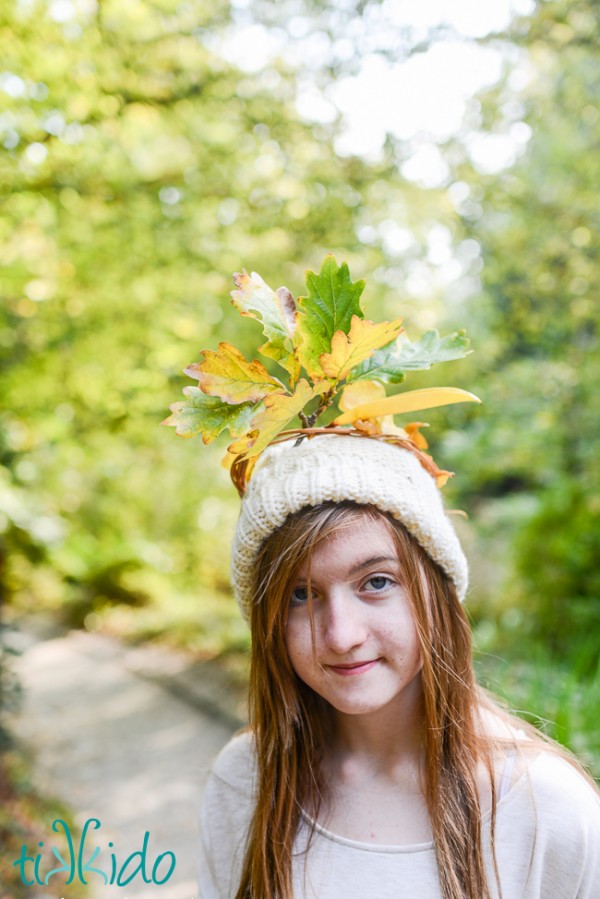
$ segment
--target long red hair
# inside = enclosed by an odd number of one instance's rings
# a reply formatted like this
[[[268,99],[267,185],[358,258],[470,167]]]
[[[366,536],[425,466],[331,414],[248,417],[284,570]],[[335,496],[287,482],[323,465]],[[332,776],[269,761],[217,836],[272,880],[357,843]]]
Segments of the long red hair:
[[[264,541],[257,558],[254,575],[254,601],[251,617],[252,644],[249,689],[249,723],[255,737],[258,768],[258,797],[250,827],[241,880],[235,899],[292,899],[292,852],[302,808],[308,808],[316,818],[324,793],[320,767],[331,738],[330,706],[298,678],[290,663],[284,641],[288,604],[299,570],[309,562],[315,547],[340,529],[358,525],[366,515],[386,520],[396,545],[407,592],[411,600],[422,653],[424,763],[422,787],[435,842],[442,899],[491,899],[483,849],[482,816],[476,772],[487,769],[491,793],[491,833],[493,854],[496,804],[493,765],[494,752],[503,741],[486,736],[479,712],[485,708],[509,722],[514,720],[493,703],[476,685],[472,664],[470,625],[450,580],[399,521],[373,507],[344,502],[326,503],[294,513]],[[533,728],[518,720],[518,727],[539,741],[543,740]]]

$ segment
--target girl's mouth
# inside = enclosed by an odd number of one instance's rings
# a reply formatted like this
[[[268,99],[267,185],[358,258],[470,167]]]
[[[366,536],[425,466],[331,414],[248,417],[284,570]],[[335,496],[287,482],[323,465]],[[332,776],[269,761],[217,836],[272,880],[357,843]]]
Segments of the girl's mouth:
[[[333,672],[342,676],[351,676],[364,673],[372,668],[378,663],[379,659],[373,659],[362,662],[338,665],[328,665],[327,668]]]

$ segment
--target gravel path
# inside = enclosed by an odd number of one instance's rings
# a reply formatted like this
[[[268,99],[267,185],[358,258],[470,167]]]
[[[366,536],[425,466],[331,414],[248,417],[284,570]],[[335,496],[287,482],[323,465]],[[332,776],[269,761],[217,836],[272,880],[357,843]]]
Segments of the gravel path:
[[[101,851],[94,864],[110,876],[112,850],[120,867],[131,853],[141,849],[148,830],[147,856],[150,872],[157,855],[168,850],[175,854],[176,867],[164,885],[145,884],[139,874],[126,886],[104,885],[100,875],[90,873],[86,899],[197,899],[195,872],[196,817],[201,789],[211,760],[242,722],[243,713],[238,695],[225,675],[213,666],[192,664],[186,655],[152,648],[130,649],[107,637],[78,632],[41,639],[29,631],[12,634],[20,651],[17,667],[24,689],[24,705],[12,724],[19,740],[34,753],[34,780],[41,789],[70,805],[81,827],[89,817],[101,820],[101,827],[89,833],[85,855],[87,859],[96,845]],[[65,835],[54,836],[48,821],[48,845],[67,846]],[[172,856],[166,856],[155,874],[158,881],[168,873]],[[32,899],[43,899],[43,888],[37,894],[32,890]],[[129,873],[137,866],[131,862]]]

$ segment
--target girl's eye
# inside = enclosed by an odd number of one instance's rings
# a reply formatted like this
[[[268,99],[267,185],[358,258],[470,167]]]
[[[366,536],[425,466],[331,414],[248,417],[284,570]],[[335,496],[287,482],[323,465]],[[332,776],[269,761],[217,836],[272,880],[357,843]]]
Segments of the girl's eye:
[[[308,601],[308,589],[305,587],[296,587],[292,592],[290,604],[294,606],[302,605]]]
[[[372,590],[375,592],[380,592],[388,588],[393,583],[391,578],[381,575],[371,577],[365,584],[365,587]],[[369,584],[371,587],[369,588]]]

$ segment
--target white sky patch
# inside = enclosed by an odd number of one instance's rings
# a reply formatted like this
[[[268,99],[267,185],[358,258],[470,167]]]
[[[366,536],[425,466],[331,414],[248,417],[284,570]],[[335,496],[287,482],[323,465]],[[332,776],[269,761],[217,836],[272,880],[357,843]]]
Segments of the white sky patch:
[[[52,0],[49,5],[48,10],[50,17],[55,21],[59,23],[68,23],[81,16],[87,17],[95,14],[97,10],[97,4],[96,0]]]
[[[470,158],[479,171],[486,174],[492,174],[497,173],[513,164],[517,156],[516,147],[507,135],[473,134],[466,139],[467,148]]]
[[[344,115],[345,128],[335,148],[343,155],[354,153],[371,156],[380,151],[387,132],[407,141],[420,133],[435,141],[444,140],[459,129],[464,116],[467,102],[479,90],[496,82],[501,75],[503,59],[499,50],[456,43],[443,42],[433,46],[429,51],[412,57],[400,65],[394,65],[375,53],[366,58],[359,75],[342,79],[330,88],[329,97]],[[431,169],[433,158],[431,152],[424,162]]]
[[[203,38],[203,42],[211,49],[245,72],[250,73],[256,73],[268,65],[283,51],[285,44],[282,33],[278,31],[270,31],[258,23],[246,26],[232,26],[224,35],[207,33]]]
[[[327,99],[322,91],[313,82],[303,78],[298,84],[297,107],[298,111],[302,117],[314,122],[326,124],[333,122],[338,115],[338,111],[334,103]]]
[[[513,124],[506,134],[491,134],[473,133],[467,137],[466,144],[469,155],[474,164],[482,173],[493,174],[513,165],[532,134],[531,129],[525,122],[518,122]]]
[[[55,136],[59,136],[64,133],[66,125],[65,120],[61,112],[57,110],[52,110],[46,117],[43,122],[43,126],[46,132]]]
[[[460,34],[469,37],[482,37],[492,32],[506,28],[514,14],[526,14],[533,11],[535,4],[532,0],[496,0],[492,3],[473,0],[421,0],[418,4],[411,0],[386,0],[382,5],[384,15],[395,24],[399,25],[430,28],[442,24],[452,25]]]
[[[66,22],[70,21],[75,17],[77,12],[75,4],[67,0],[53,0],[49,6],[49,14],[52,19],[57,22]]]
[[[416,149],[407,161],[402,164],[401,169],[402,174],[409,180],[414,181],[426,188],[434,188],[442,186],[446,183],[450,175],[450,169],[437,146],[431,143],[424,143]]]
[[[45,145],[39,142],[35,142],[28,145],[24,152],[24,155],[31,164],[35,165],[39,165],[43,163],[48,155],[48,151]]]
[[[27,86],[24,80],[17,75],[10,72],[0,73],[0,89],[9,96],[16,99],[25,95],[27,90]]]
[[[386,219],[379,224],[377,230],[382,238],[382,245],[385,251],[391,255],[401,255],[415,243],[412,233],[406,228],[401,227],[397,222],[391,219]]]
[[[327,33],[315,29],[314,20],[300,16],[291,17],[284,27],[267,28],[251,20],[252,3],[247,0],[235,0],[234,7],[240,10],[241,20],[222,33],[203,37],[212,50],[250,74],[257,74],[279,58],[298,68],[297,109],[304,119],[325,125],[340,117],[342,126],[334,148],[340,156],[357,155],[373,161],[379,160],[387,134],[400,140],[411,141],[414,152],[402,165],[403,176],[430,189],[445,185],[451,172],[436,144],[446,140],[461,128],[468,104],[475,94],[500,80],[510,47],[498,45],[478,45],[472,40],[507,28],[515,15],[528,15],[535,7],[535,0],[496,0],[492,3],[456,0],[386,0],[367,7],[363,15],[349,19],[341,36],[332,43]],[[473,134],[468,137],[469,154],[481,171],[496,172],[512,164],[529,138],[523,123],[518,123],[501,135]],[[357,74],[341,77],[324,90],[318,80],[324,66],[332,60],[352,59],[359,45],[364,54]],[[406,40],[425,40],[431,28],[448,27],[448,36],[437,38],[429,50],[406,56]],[[528,79],[527,65],[512,48],[510,87],[522,86]]]
[[[453,255],[453,248],[452,237],[449,230],[445,227],[441,225],[434,225],[429,231],[427,237],[427,256],[430,262],[435,265],[442,265],[450,261]]]

